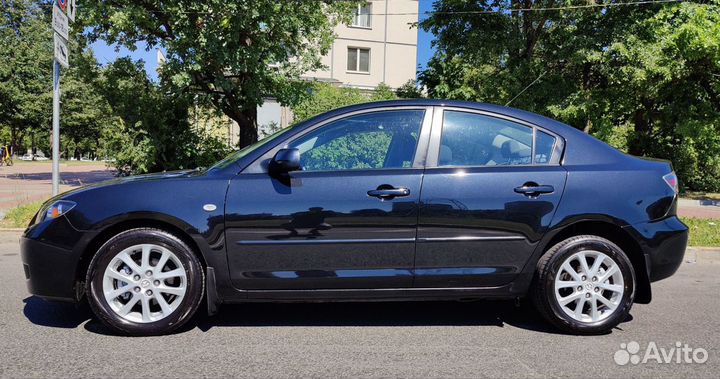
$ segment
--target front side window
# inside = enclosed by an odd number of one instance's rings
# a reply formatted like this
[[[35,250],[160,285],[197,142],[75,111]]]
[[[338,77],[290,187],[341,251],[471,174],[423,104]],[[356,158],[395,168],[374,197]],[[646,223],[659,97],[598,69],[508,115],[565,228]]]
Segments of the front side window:
[[[361,48],[350,47],[348,50],[348,54],[347,69],[348,71],[369,73],[370,49],[365,48]]]
[[[411,167],[417,146],[417,141],[425,110],[398,110],[368,113],[352,116],[335,121],[321,127],[290,143],[289,147],[299,149],[301,162],[304,171],[329,171],[363,169],[396,168]]]
[[[488,116],[458,111],[444,111],[443,126],[438,161],[438,166],[483,166],[545,164],[549,163],[552,155],[555,138],[538,130],[538,141],[534,142],[533,129],[529,127],[505,120]],[[537,146],[534,163],[532,153],[535,142]]]
[[[355,14],[353,18],[352,26],[358,27],[371,28],[371,6],[370,2],[365,4],[358,4],[356,10]]]

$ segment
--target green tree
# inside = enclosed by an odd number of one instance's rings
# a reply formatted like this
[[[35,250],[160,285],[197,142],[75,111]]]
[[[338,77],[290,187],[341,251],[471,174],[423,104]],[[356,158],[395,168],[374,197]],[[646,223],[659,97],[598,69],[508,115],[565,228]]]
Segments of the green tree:
[[[411,99],[417,99],[425,97],[420,88],[418,88],[418,84],[416,80],[411,79],[395,90],[395,94],[398,98]]]
[[[320,57],[328,52],[333,39],[333,27],[340,22],[347,22],[357,1],[338,2],[322,0],[288,1],[267,0],[233,1],[210,0],[206,1],[184,0],[161,1],[157,0],[108,1],[84,3],[79,14],[91,40],[99,38],[134,49],[138,41],[145,41],[149,48],[163,48],[166,52],[167,61],[162,68],[161,76],[177,93],[196,92],[207,96],[214,105],[240,126],[240,147],[246,146],[257,140],[257,108],[265,97],[274,97],[287,106],[295,104],[305,95],[307,84],[299,79],[302,74],[322,67]]]
[[[61,147],[64,151],[63,157],[67,159],[73,157],[77,159],[84,155],[94,159],[102,148],[101,141],[106,129],[119,128],[120,124],[117,118],[112,114],[112,110],[101,89],[101,71],[98,63],[90,49],[74,53],[71,68],[64,70],[61,80],[62,101],[61,114]]]
[[[52,85],[52,34],[48,27],[49,19],[40,3],[24,0],[14,0],[3,6],[0,12],[0,125],[9,129],[10,143],[17,152],[24,137],[38,132],[49,127],[51,113]]]
[[[206,167],[229,153],[229,149],[223,141],[212,136],[192,130],[189,120],[189,110],[192,105],[192,97],[188,94],[167,94],[164,88],[148,78],[142,61],[133,62],[130,58],[121,58],[102,69],[99,83],[103,96],[108,102],[117,120],[118,127],[105,129],[102,137],[105,153],[113,158],[113,164],[121,174],[134,174],[179,169],[191,169],[199,167]]]
[[[493,1],[438,0],[434,4],[436,12],[419,26],[434,33],[437,52],[420,77],[430,96],[498,103],[511,105],[554,117],[605,140],[633,154],[671,159],[685,188],[720,191],[720,145],[717,138],[720,115],[720,60],[718,56],[720,37],[720,8],[717,0],[704,4],[684,3],[615,6],[557,11],[523,11],[519,9],[558,7],[578,3],[569,1]]]
[[[292,108],[296,122],[304,121],[312,117],[331,110],[345,106],[372,101],[389,100],[397,98],[397,97],[390,87],[382,83],[373,91],[363,91],[359,89],[350,87],[342,87],[320,82],[314,82],[311,88],[310,93],[307,97]]]

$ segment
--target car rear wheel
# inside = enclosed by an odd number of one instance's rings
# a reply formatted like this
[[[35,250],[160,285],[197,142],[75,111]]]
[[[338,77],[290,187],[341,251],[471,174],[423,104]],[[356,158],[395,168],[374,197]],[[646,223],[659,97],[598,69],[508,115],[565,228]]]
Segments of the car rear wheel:
[[[595,334],[606,333],[626,319],[633,304],[635,283],[634,272],[632,265],[626,254],[617,245],[606,239],[596,236],[584,235],[570,238],[558,243],[545,253],[538,263],[535,281],[533,288],[533,300],[537,308],[546,319],[561,330],[575,334]]]
[[[126,231],[114,236],[101,247],[91,262],[88,270],[86,284],[89,302],[93,311],[103,323],[115,331],[123,334],[138,335],[154,335],[170,333],[188,321],[196,311],[201,301],[204,287],[204,278],[201,264],[190,248],[176,236],[158,229],[141,228]]]

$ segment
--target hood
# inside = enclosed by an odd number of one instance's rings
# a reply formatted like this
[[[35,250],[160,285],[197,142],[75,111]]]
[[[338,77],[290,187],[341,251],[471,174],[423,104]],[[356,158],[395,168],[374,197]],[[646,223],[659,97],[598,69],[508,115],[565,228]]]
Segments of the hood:
[[[137,175],[132,176],[120,177],[76,188],[60,194],[48,200],[48,202],[59,199],[63,199],[78,193],[98,188],[120,185],[127,183],[143,181],[152,181],[169,179],[174,178],[186,178],[204,175],[205,172],[198,169],[194,169],[190,170],[182,170],[170,171]]]

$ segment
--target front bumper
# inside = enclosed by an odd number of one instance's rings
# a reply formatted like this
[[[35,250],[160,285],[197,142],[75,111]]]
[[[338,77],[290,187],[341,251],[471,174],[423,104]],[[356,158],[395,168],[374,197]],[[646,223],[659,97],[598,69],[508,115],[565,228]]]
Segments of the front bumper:
[[[72,251],[34,240],[21,236],[20,242],[21,254],[26,280],[27,289],[33,295],[52,300],[76,301],[75,280],[74,274],[77,266],[77,260],[73,258]]]
[[[687,245],[689,233],[688,228],[677,217],[673,216],[658,221],[648,222],[634,225],[628,228],[631,233],[635,234],[636,238],[641,244],[645,257],[649,279],[652,282],[664,279],[674,274],[682,263]]]
[[[83,234],[74,229],[64,217],[60,218],[29,227],[20,239],[21,257],[25,274],[28,291],[32,294],[49,300],[72,301],[78,301],[82,289],[75,288],[78,282],[76,274],[81,255],[77,244]]]

